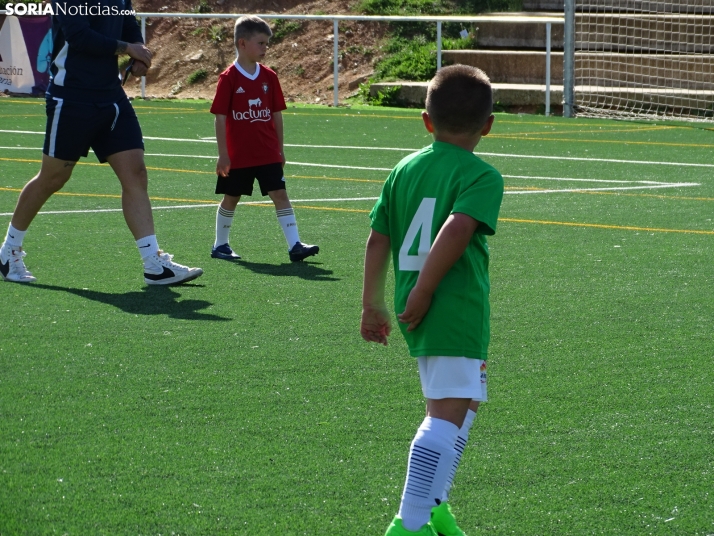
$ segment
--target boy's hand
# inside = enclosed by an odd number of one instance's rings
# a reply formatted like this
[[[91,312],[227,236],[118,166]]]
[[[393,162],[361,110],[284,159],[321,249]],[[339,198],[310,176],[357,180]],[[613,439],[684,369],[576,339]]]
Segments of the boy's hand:
[[[384,306],[377,307],[369,306],[363,307],[360,330],[361,335],[364,340],[370,342],[375,342],[387,346],[387,338],[391,332],[391,324],[388,309]]]
[[[219,156],[217,163],[216,169],[216,173],[222,177],[227,177],[229,174],[231,164],[229,156]]]
[[[416,285],[411,291],[408,297],[405,309],[402,313],[397,315],[397,317],[401,323],[408,323],[407,331],[410,332],[417,328],[429,310],[431,303],[433,294],[429,292],[423,291]]]

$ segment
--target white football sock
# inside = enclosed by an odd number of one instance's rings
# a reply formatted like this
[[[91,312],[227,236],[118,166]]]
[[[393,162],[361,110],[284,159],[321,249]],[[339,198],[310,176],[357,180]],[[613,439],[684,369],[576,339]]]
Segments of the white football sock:
[[[155,235],[151,235],[140,239],[136,241],[137,246],[142,259],[145,259],[150,256],[157,254],[159,249],[156,236]]]
[[[292,206],[291,208],[276,210],[277,218],[282,228],[286,240],[288,244],[289,251],[296,243],[300,241],[296,220]]]
[[[235,211],[230,211],[219,205],[216,217],[216,235],[214,246],[215,247],[228,243],[230,230],[234,216]]]
[[[398,515],[402,518],[404,529],[417,531],[430,520],[431,509],[439,504],[456,456],[455,445],[459,431],[457,426],[445,420],[426,417],[419,428],[411,445],[407,475]]]
[[[455,445],[456,456],[443,493],[441,498],[442,502],[448,501],[448,495],[453,482],[454,477],[458,468],[460,461],[468,439],[469,432],[472,426],[477,413],[470,409],[469,409],[461,428],[460,427]]]
[[[22,247],[24,237],[27,231],[20,231],[16,229],[10,223],[8,229],[5,239],[5,243],[17,247]]]

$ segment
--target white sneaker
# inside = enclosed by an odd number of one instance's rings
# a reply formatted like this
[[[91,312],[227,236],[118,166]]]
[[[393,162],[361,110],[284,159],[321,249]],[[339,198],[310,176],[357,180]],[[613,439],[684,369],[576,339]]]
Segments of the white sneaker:
[[[167,253],[160,250],[156,254],[144,259],[144,274],[146,284],[153,285],[172,285],[187,282],[197,278],[203,274],[202,268],[193,268],[185,266],[172,262],[173,255]]]
[[[0,249],[0,273],[4,280],[22,283],[29,283],[37,280],[27,269],[24,263],[23,258],[27,255],[21,248],[4,243]]]

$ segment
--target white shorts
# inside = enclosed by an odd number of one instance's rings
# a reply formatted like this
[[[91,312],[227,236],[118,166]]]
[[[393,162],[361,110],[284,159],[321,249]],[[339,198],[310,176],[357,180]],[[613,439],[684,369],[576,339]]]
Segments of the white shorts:
[[[459,398],[470,398],[476,401],[487,402],[487,384],[486,361],[478,359],[464,357],[434,356],[417,358],[423,394],[428,399]]]

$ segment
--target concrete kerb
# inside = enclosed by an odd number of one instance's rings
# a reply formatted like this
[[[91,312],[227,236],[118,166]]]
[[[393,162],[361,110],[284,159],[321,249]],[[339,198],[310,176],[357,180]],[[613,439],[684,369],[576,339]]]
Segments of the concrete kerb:
[[[492,84],[494,102],[506,107],[535,106],[544,106],[546,101],[546,86],[537,84],[497,84]],[[425,101],[428,82],[382,82],[372,84],[370,88],[370,95],[375,98],[378,93],[396,87],[400,88],[395,97],[406,104],[414,106],[423,106]],[[551,85],[551,103],[562,103],[563,89],[562,85]]]

